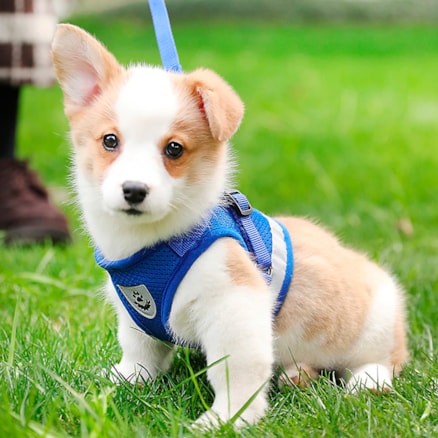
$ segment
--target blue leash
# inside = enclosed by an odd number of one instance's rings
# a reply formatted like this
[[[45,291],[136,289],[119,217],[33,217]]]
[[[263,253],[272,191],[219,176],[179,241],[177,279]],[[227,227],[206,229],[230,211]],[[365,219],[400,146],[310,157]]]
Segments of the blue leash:
[[[149,0],[149,5],[152,17],[156,37],[163,65],[166,70],[181,73],[182,71],[175,43],[173,36],[169,19],[166,7],[164,0]]]

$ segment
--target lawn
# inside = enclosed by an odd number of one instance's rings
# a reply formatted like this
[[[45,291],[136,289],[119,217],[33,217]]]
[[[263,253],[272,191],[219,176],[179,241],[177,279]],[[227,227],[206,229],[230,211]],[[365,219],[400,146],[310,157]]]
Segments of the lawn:
[[[379,437],[438,436],[436,344],[438,331],[438,146],[438,32],[436,27],[342,26],[295,26],[249,23],[179,23],[173,27],[182,63],[187,72],[201,65],[216,70],[232,84],[246,103],[246,117],[233,143],[240,166],[237,179],[239,187],[258,208],[270,213],[298,214],[318,219],[348,242],[389,267],[399,278],[407,293],[411,360],[391,394],[379,397],[366,392],[354,398],[324,378],[307,390],[279,389],[273,384],[268,415],[261,423],[236,434],[228,424],[208,436],[226,437],[373,436]],[[94,262],[91,244],[79,225],[79,216],[68,188],[69,147],[59,88],[44,90],[26,89],[24,93],[19,136],[21,156],[29,158],[48,184],[70,219],[75,241],[64,249],[47,245],[30,248],[7,248],[0,244],[0,436],[89,437],[152,437],[203,436],[189,427],[213,397],[206,381],[202,356],[180,349],[172,371],[144,388],[112,385],[101,373],[119,359],[114,313],[104,304],[99,292],[104,276]],[[160,63],[151,26],[141,19],[84,17],[73,20],[100,38],[121,62],[140,61]]]

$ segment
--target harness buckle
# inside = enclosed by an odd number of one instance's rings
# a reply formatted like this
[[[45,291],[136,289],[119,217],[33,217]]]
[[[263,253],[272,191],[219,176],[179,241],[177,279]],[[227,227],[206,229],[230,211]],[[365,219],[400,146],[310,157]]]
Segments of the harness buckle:
[[[225,198],[229,201],[231,206],[233,206],[236,211],[239,215],[243,217],[251,215],[253,211],[252,207],[246,196],[237,190],[229,192],[225,192]]]

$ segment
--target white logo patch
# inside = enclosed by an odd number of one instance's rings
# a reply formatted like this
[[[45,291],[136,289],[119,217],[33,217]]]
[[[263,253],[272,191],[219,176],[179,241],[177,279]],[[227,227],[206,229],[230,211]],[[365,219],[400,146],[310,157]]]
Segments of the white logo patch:
[[[117,285],[129,303],[133,306],[135,310],[143,316],[149,319],[153,319],[156,315],[157,310],[155,302],[152,296],[148,290],[145,285],[129,286],[123,286]]]

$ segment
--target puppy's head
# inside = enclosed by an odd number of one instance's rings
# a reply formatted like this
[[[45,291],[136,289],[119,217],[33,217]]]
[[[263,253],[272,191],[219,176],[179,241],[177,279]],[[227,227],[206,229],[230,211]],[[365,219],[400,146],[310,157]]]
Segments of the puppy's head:
[[[243,116],[243,103],[227,83],[212,71],[200,69],[188,74],[169,73],[159,68],[140,65],[125,68],[92,36],[74,25],[59,25],[53,42],[52,53],[54,67],[64,95],[65,112],[69,120],[74,151],[75,173],[79,199],[84,209],[105,214],[122,223],[141,225],[170,223],[174,233],[188,222],[199,220],[197,216],[213,205],[224,189],[229,172],[227,142],[237,129]],[[86,220],[88,215],[84,210]]]

